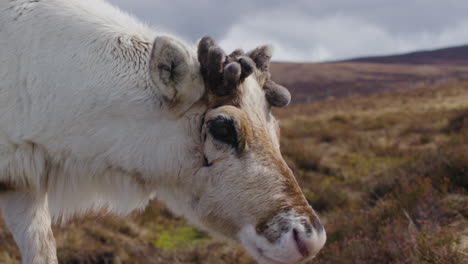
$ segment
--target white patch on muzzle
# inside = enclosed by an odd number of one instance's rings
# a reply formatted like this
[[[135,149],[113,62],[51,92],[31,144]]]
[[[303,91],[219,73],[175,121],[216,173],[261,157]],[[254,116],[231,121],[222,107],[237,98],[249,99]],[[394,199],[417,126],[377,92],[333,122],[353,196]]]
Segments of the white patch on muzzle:
[[[278,264],[295,263],[313,258],[320,250],[324,245],[326,241],[326,231],[322,228],[318,230],[312,225],[312,232],[308,232],[302,223],[306,217],[289,212],[282,214],[282,218],[288,220],[288,228],[284,230],[276,241],[272,243],[263,236],[258,234],[253,225],[245,225],[238,234],[238,238],[242,245],[259,263],[266,264]],[[304,247],[308,253],[304,257]],[[303,247],[302,254],[300,247]]]

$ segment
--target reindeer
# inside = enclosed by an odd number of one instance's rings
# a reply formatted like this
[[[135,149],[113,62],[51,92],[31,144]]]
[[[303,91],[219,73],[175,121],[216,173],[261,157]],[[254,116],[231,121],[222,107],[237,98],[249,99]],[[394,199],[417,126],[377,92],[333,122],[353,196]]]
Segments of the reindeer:
[[[0,2],[0,205],[4,219],[21,251],[22,263],[57,263],[56,246],[51,227],[52,221],[65,222],[73,216],[104,209],[120,216],[144,207],[153,197],[163,201],[174,213],[184,216],[192,223],[213,235],[237,241],[260,263],[294,263],[312,258],[324,245],[326,236],[319,219],[304,197],[291,171],[280,152],[278,123],[271,111],[272,107],[285,107],[290,101],[289,91],[271,80],[269,70],[271,48],[263,45],[248,53],[238,50],[228,55],[208,36],[200,40],[197,51],[174,37],[156,32],[103,1],[93,0],[17,0]]]

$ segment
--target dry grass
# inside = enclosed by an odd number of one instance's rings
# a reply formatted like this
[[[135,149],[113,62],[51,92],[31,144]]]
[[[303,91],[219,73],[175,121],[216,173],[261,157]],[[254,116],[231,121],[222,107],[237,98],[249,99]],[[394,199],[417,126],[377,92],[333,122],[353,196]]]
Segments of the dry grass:
[[[320,214],[327,229],[329,238],[326,246],[312,263],[420,263],[455,264],[468,262],[468,81],[444,84],[392,93],[317,102],[312,104],[297,105],[276,111],[281,120],[283,152],[287,161],[293,169],[307,198]],[[187,225],[183,219],[176,218],[161,205],[155,202],[142,213],[119,219],[112,217],[87,217],[55,230],[58,243],[58,256],[63,263],[255,263],[241,249],[222,241],[215,240]],[[19,255],[8,232],[0,227],[0,263],[18,263]]]

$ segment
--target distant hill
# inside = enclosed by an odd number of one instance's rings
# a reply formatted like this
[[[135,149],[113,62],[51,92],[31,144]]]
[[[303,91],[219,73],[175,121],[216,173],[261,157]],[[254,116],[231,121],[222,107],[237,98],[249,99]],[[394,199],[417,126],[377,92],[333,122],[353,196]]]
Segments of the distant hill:
[[[297,103],[321,100],[329,98],[336,98],[398,90],[457,80],[468,80],[468,45],[457,47],[428,51],[415,52],[406,54],[390,56],[359,58],[345,61],[320,63],[293,63],[281,62],[273,63],[271,69],[273,79],[289,88],[293,95],[293,103]]]
[[[414,52],[398,55],[385,56],[369,57],[351,59],[346,61],[355,62],[382,63],[401,64],[447,64],[452,65],[456,64],[461,65],[468,65],[468,45],[464,45],[462,46],[445,48],[441,49],[422,51]]]

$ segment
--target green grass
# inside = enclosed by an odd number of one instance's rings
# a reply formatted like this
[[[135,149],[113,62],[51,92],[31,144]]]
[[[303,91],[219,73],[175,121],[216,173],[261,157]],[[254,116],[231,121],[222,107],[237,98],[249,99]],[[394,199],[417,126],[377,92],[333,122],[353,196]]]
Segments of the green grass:
[[[190,226],[184,226],[177,228],[173,229],[169,229],[166,231],[159,234],[157,239],[154,241],[154,245],[160,248],[165,249],[174,249],[186,247],[203,241],[207,241],[207,235],[195,228]]]

